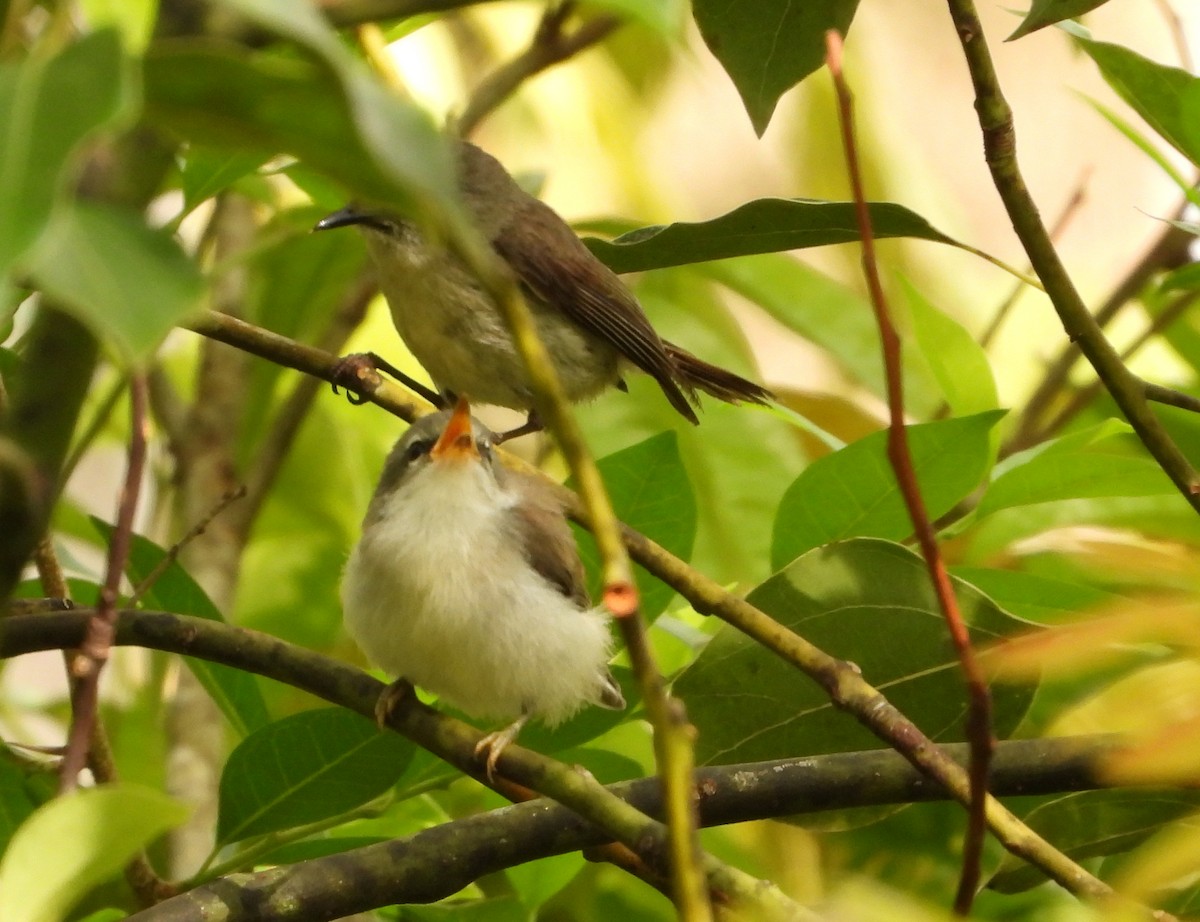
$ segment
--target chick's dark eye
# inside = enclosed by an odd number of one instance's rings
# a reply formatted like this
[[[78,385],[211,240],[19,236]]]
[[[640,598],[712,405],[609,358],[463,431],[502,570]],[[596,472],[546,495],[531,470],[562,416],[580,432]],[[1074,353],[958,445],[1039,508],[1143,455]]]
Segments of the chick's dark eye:
[[[432,439],[419,439],[408,446],[405,451],[405,460],[410,462],[420,457],[429,453],[436,441]]]
[[[490,441],[484,437],[477,440],[477,448],[481,456],[485,460],[490,461],[493,456],[493,447]]]

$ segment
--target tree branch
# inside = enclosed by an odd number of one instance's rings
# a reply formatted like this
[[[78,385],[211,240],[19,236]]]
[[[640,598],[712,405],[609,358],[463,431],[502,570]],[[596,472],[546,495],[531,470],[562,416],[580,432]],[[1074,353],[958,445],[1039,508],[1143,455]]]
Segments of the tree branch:
[[[457,120],[457,132],[464,137],[469,136],[482,120],[530,78],[602,41],[623,23],[618,17],[606,15],[596,16],[577,27],[573,33],[565,33],[563,27],[570,10],[569,4],[548,7],[528,47],[514,58],[487,76],[476,88],[465,110]]]
[[[972,0],[948,0],[949,9],[967,62],[976,97],[976,109],[983,137],[985,157],[996,187],[1016,233],[1071,341],[1078,345],[1153,458],[1158,462],[1190,505],[1200,513],[1200,478],[1151,410],[1141,385],[1103,334],[1100,324],[1088,311],[1060,259],[1023,178],[1016,157],[1016,141],[1011,110],[1001,90],[982,26]]]
[[[398,902],[434,901],[457,891],[476,875],[604,842],[610,836],[569,809],[539,800],[441,826],[405,839],[257,874],[234,875],[208,883],[135,917],[143,922],[197,922],[219,905],[228,911],[227,920],[302,920],[312,922]],[[700,821],[707,826],[849,807],[943,799],[947,793],[890,750],[879,750],[697,769]],[[274,679],[370,717],[383,684],[353,667],[261,633],[215,621],[162,612],[122,611],[117,614],[115,642],[203,658]],[[1026,795],[1103,788],[1103,762],[1120,743],[1114,736],[1004,742],[998,750],[991,784],[998,794]],[[0,631],[0,658],[80,644],[89,612],[75,611],[53,615],[14,615],[5,620]],[[405,733],[482,781],[482,773],[472,751],[480,732],[414,701],[400,720]],[[660,788],[655,777],[613,786],[606,792],[653,816],[662,812]],[[548,760],[514,744],[509,751],[518,781],[530,783]],[[941,748],[956,761],[967,758],[967,746],[952,744]]]

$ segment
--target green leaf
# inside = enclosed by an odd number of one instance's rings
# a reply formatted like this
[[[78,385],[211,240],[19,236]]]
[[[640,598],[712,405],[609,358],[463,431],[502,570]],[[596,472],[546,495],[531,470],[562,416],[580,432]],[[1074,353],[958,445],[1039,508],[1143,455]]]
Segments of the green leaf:
[[[1200,808],[1200,792],[1177,791],[1097,790],[1072,793],[1035,808],[1023,820],[1035,831],[1054,843],[1055,847],[1076,861],[1126,852],[1146,840],[1164,825]],[[999,871],[986,885],[1002,893],[1016,893],[1044,883],[1047,877],[1023,861],[1007,855]]]
[[[122,114],[129,90],[128,73],[123,61],[117,31],[102,30],[85,36],[55,57],[32,55],[20,62],[0,66],[0,157],[0,237],[0,278],[34,244],[49,220],[53,204],[70,171],[72,155],[81,143],[100,129],[113,123]]]
[[[1031,9],[1018,28],[1008,37],[1007,41],[1013,41],[1051,24],[1079,16],[1104,4],[1108,0],[1034,0]]]
[[[0,757],[0,855],[5,850],[20,827],[37,808],[50,799],[56,786],[49,771],[46,778],[41,779],[24,766],[9,758]],[[38,790],[48,786],[49,790]]]
[[[1092,58],[1113,90],[1141,116],[1158,134],[1191,160],[1193,164],[1200,165],[1200,129],[1195,125],[1200,112],[1200,80],[1183,69],[1158,64],[1122,46],[1091,40],[1082,29],[1072,28],[1071,32],[1080,48]]]
[[[703,264],[703,273],[761,307],[775,319],[828,352],[846,372],[875,394],[883,398],[886,392],[878,329],[870,303],[856,291],[786,254],[764,254]],[[919,418],[928,414],[944,401],[941,392],[918,355],[913,362],[911,341],[904,342],[904,390],[908,412]]]
[[[113,908],[107,908],[98,910],[78,920],[78,922],[116,922],[129,917],[129,913],[124,910]]]
[[[190,809],[157,791],[128,784],[112,784],[59,797],[37,810],[16,834],[0,862],[0,922],[59,922],[82,896],[97,885],[117,875],[132,856],[164,832],[185,820]]]
[[[250,735],[231,753],[220,780],[217,841],[224,844],[334,817],[363,805],[387,791],[401,775],[415,753],[413,744],[392,732],[381,731],[372,721],[341,708],[323,708],[299,713],[269,725]]]
[[[128,359],[139,360],[147,356],[175,324],[199,308],[205,285],[197,269],[168,235],[148,228],[135,214],[104,204],[75,201],[57,212],[35,254],[29,271],[38,286],[76,312],[100,336],[114,339]]]
[[[994,409],[998,406],[998,397],[993,373],[985,351],[963,326],[929,302],[906,278],[901,280],[911,315],[913,338],[954,415],[963,416]]]
[[[1175,184],[1183,196],[1195,205],[1200,206],[1200,195],[1193,186],[1191,179],[1183,174],[1154,140],[1133,125],[1131,121],[1119,115],[1116,111],[1094,99],[1085,97],[1091,106],[1123,136],[1150,160],[1156,164]]]
[[[267,724],[270,718],[255,676],[242,670],[196,658],[184,657],[184,661],[220,709],[236,732],[243,736]],[[142,597],[143,604],[149,608],[194,616],[216,621],[225,620],[213,602],[178,561],[174,559],[156,579],[153,585]],[[148,577],[166,557],[166,551],[145,537],[133,534],[126,570],[130,581],[136,586]],[[111,540],[112,526],[93,516],[92,523],[106,540]]]
[[[1169,272],[1164,276],[1160,284],[1160,290],[1165,292],[1174,291],[1193,291],[1200,288],[1200,263],[1190,263]]]
[[[979,567],[953,567],[952,574],[984,592],[1006,611],[1017,617],[1038,624],[1057,624],[1086,609],[1115,601],[1120,596],[1096,587],[1026,572]]]
[[[832,28],[845,36],[858,5],[857,0],[809,0],[800,4],[787,0],[759,0],[753,3],[730,3],[723,0],[693,0],[693,14],[705,43],[720,62],[736,86],[757,133],[763,135],[781,95],[822,65],[825,57],[825,33]]]
[[[186,153],[180,168],[180,176],[184,199],[184,205],[180,217],[189,213],[204,201],[223,191],[239,179],[255,171],[264,163],[265,159],[261,153],[254,153],[220,151],[193,146]]]
[[[506,870],[506,876],[526,910],[532,912],[565,887],[588,864],[581,852],[571,852],[512,867]]]
[[[668,38],[674,38],[682,35],[687,7],[684,0],[590,0],[589,6],[598,9],[605,9],[624,19],[640,22],[661,36]]]
[[[1006,508],[1077,498],[1153,496],[1174,493],[1176,489],[1161,468],[1145,454],[1145,450],[1124,424],[1118,423],[1116,431],[1109,425],[1064,437],[1007,459],[1002,473],[997,475],[983,496],[977,511],[979,518]]]
[[[268,156],[290,153],[367,198],[391,203],[408,211],[433,209],[453,201],[453,177],[449,152],[424,113],[377,86],[364,72],[348,82],[349,90],[330,77],[329,70],[308,61],[245,57],[220,46],[197,43],[169,48],[152,48],[145,59],[146,113],[161,126],[197,144]]]
[[[404,100],[377,81],[362,61],[351,54],[311,0],[220,0],[223,5],[258,23],[263,28],[300,44],[320,58],[336,77],[341,87],[354,132],[394,186],[413,193],[427,204],[430,198],[445,202],[451,199],[455,185],[448,147],[425,112]],[[395,189],[386,201],[395,200]]]
[[[856,241],[860,239],[853,203],[777,198],[754,200],[710,221],[649,226],[624,234],[610,242],[594,238],[584,239],[590,250],[616,273],[627,273],[755,254],[770,253]],[[868,204],[875,238],[910,237],[958,246],[957,242],[934,228],[924,218],[902,205],[891,203]]]
[[[690,559],[697,529],[697,510],[695,498],[679,452],[678,441],[675,432],[664,432],[599,460],[598,465],[618,518],[684,561]],[[641,597],[641,614],[651,621],[664,611],[674,594],[674,590],[646,572],[640,565],[634,565],[635,575]],[[593,599],[599,599],[601,580],[599,556],[591,535],[576,526],[576,536],[589,578],[589,588]]]
[[[885,691],[889,700],[934,740],[963,739],[966,695],[960,668],[922,558],[906,548],[876,539],[857,538],[812,550],[755,589],[747,600],[824,651],[855,664],[869,683]],[[832,703],[818,684],[741,632],[723,625],[703,652],[673,685],[699,732],[696,753],[699,764],[718,764],[877,748],[880,741]],[[955,594],[975,645],[991,642],[1022,626],[968,584],[954,581]],[[1032,695],[1024,686],[993,687],[993,731],[1002,739],[1018,723]]]
[[[328,837],[321,837],[294,842],[288,842],[262,856],[262,864],[291,864],[341,853],[390,840],[380,836],[348,836],[336,835]]]
[[[510,896],[501,896],[493,898],[468,900],[456,900],[445,904],[415,905],[405,906],[403,910],[403,922],[514,922],[527,919],[529,914],[516,899]]]
[[[887,431],[879,431],[815,461],[787,488],[775,519],[771,555],[772,565],[776,570],[812,548],[847,537],[865,535],[898,540],[912,534],[912,524],[887,456]],[[914,425],[906,428],[914,468],[929,517],[935,520],[976,488],[985,475],[993,455],[989,433],[1005,412],[996,410],[967,417]]]

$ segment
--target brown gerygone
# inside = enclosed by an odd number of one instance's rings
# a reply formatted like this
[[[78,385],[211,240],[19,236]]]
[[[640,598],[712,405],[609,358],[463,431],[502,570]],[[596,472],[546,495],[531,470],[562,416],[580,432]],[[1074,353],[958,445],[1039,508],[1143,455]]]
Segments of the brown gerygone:
[[[570,401],[592,397],[610,386],[622,386],[622,372],[632,365],[655,378],[673,407],[694,424],[698,421],[693,407],[698,389],[725,401],[765,403],[773,396],[765,388],[702,360],[658,336],[636,299],[618,277],[593,255],[557,213],[523,190],[495,158],[468,142],[458,141],[458,178],[463,201],[478,230],[508,266],[525,295]],[[534,405],[528,375],[497,306],[455,254],[429,242],[414,224],[384,209],[349,206],[317,223],[318,231],[356,224],[362,228],[398,333],[440,388],[481,402],[529,411]]]
[[[502,750],[531,716],[556,725],[588,703],[623,709],[624,699],[607,666],[612,644],[606,615],[589,604],[578,550],[562,509],[548,486],[532,476],[504,469],[492,457],[492,434],[471,418],[467,402],[460,398],[455,410],[428,415],[412,425],[391,451],[365,517],[361,536],[346,565],[341,592],[346,628],[374,665],[399,678],[379,699],[375,714],[381,723],[411,681],[475,717],[515,719],[515,723],[481,741],[476,754],[486,753],[489,777]]]

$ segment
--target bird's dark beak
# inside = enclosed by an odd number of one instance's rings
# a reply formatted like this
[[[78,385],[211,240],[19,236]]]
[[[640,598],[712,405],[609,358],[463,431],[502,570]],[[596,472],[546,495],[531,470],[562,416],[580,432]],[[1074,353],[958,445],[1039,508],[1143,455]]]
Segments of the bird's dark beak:
[[[469,402],[464,397],[460,397],[446,427],[429,454],[434,460],[448,461],[452,460],[463,461],[480,458],[473,434]]]
[[[385,231],[389,229],[389,225],[376,215],[361,211],[352,205],[348,205],[332,213],[319,221],[314,227],[313,231],[320,231],[340,228],[355,225],[362,225],[371,227],[378,230]]]

